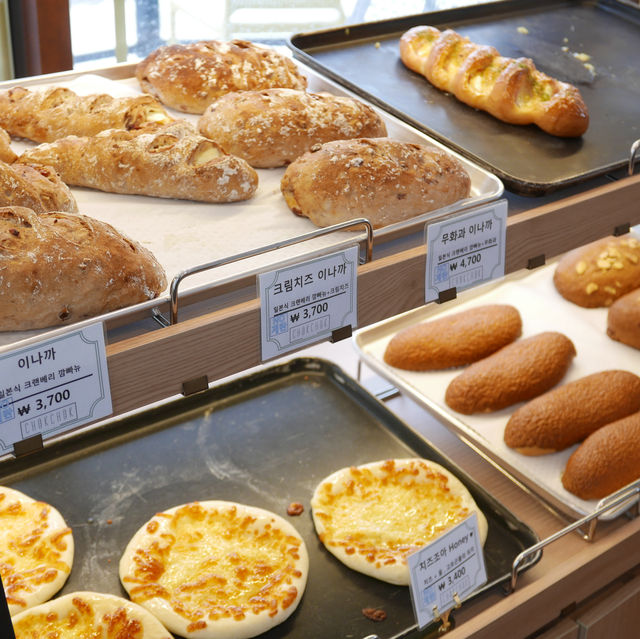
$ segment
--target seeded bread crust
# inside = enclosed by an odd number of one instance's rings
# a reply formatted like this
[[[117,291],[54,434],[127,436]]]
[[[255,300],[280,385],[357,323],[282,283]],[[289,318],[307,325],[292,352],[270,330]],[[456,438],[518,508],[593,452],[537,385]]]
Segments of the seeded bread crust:
[[[143,91],[157,97],[163,104],[182,112],[202,114],[210,103],[222,95],[234,91],[255,90],[279,87],[305,90],[308,82],[292,60],[277,51],[242,40],[222,41],[211,40],[193,43],[162,46],[151,53],[136,66],[136,76]]]
[[[559,262],[555,271],[553,281],[558,292],[566,299],[580,306],[590,308],[610,306],[615,300],[636,288],[640,288],[640,241],[631,235],[617,237],[608,237],[586,245],[567,253]]]
[[[607,333],[610,338],[635,348],[640,349],[640,287],[616,300],[609,309],[607,320]]]
[[[25,330],[73,323],[100,314],[154,298],[166,287],[166,276],[161,266],[147,249],[124,236],[108,224],[79,214],[56,212],[35,213],[29,209],[21,207],[0,207],[0,331]]]
[[[71,136],[28,150],[21,155],[18,161],[24,163],[39,163],[52,166],[67,184],[87,187],[109,192],[222,203],[249,199],[255,193],[258,183],[258,175],[244,160],[227,154],[214,142],[199,135],[187,121],[178,121],[166,127],[148,132],[116,130],[104,131],[93,137],[81,137]]]

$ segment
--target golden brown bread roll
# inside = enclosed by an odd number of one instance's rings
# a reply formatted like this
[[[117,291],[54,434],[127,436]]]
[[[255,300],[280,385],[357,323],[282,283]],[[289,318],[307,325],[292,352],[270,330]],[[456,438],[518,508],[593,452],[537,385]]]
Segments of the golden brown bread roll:
[[[583,377],[552,390],[532,400],[514,412],[505,427],[504,440],[507,445],[526,455],[537,455],[559,451],[581,441],[605,424],[615,421],[640,410],[640,377],[630,372],[622,370],[607,370]]]
[[[553,282],[559,293],[566,299],[582,307],[609,307],[616,299],[640,286],[640,241],[629,235],[618,237],[607,237],[571,251],[561,258],[554,273]]]
[[[408,68],[422,75],[437,88],[450,93],[466,104],[489,113],[500,120],[517,125],[535,124],[547,133],[562,137],[579,137],[587,130],[589,122],[588,110],[578,89],[572,85],[548,76],[536,69],[532,60],[527,58],[515,59],[501,56],[494,47],[476,44],[452,30],[440,31],[432,26],[417,26],[404,33],[400,40],[400,55],[403,62]]]
[[[221,145],[227,152],[242,158],[255,168],[269,168],[283,166],[291,162],[315,145],[333,140],[363,137],[384,137],[387,133],[384,121],[371,107],[353,98],[333,95],[326,93],[309,93],[299,90],[279,88],[256,91],[245,91],[229,93],[211,103],[197,124],[200,133]]]
[[[117,129],[136,130],[151,126],[170,124],[173,119],[156,99],[147,95],[115,98],[105,94],[97,94],[82,96],[65,87],[57,87],[34,91],[21,87],[16,87],[0,94],[0,126],[4,127],[11,135],[39,142],[50,142],[69,135],[90,136],[107,129]]]
[[[640,349],[640,288],[639,288],[617,299],[610,307],[608,311],[607,322],[607,332],[608,336],[615,340],[638,349]]]
[[[215,143],[197,134],[194,128],[184,120],[162,128],[147,132],[110,129],[92,137],[70,136],[26,151],[19,157],[19,162],[45,164],[53,167],[67,184],[92,188],[108,192],[144,195],[211,202],[228,202],[245,200],[253,196],[257,188],[258,180],[256,172],[243,160],[227,154]]]
[[[471,365],[449,383],[445,393],[445,401],[448,406],[458,412],[465,414],[495,411],[505,408],[519,402],[529,400],[549,390],[563,378],[576,353],[575,348],[571,340],[561,333],[555,332],[545,332],[512,343],[502,348],[493,354]]]
[[[588,436],[572,454],[569,459],[562,477],[562,483],[565,489],[582,499],[601,499],[640,478],[640,411],[629,416],[603,426]]]
[[[9,164],[0,161],[0,206],[20,206],[32,209],[37,213],[49,211],[77,212],[77,204],[72,193],[53,168],[41,165]]]
[[[0,207],[0,330],[24,330],[66,324],[154,298],[166,287],[166,277],[162,268],[151,253],[139,244],[121,234],[108,224],[79,214],[56,212],[35,213],[30,209],[19,207]]]
[[[11,164],[17,158],[17,154],[12,150],[11,145],[11,140],[10,136],[6,130],[0,128],[0,161]]]
[[[384,355],[384,361],[391,366],[406,370],[419,371],[438,370],[465,365],[486,357],[519,337],[522,329],[522,320],[517,309],[509,305],[484,305],[411,326],[395,334],[387,345]]]
[[[367,218],[375,228],[406,220],[416,216],[454,203],[469,196],[471,180],[463,166],[456,158],[435,147],[402,142],[388,138],[360,139],[334,141],[319,145],[292,162],[286,170],[281,182],[281,189],[287,205],[297,215],[307,217],[316,225],[322,227],[361,217]]]
[[[142,90],[155,96],[164,104],[179,111],[190,113],[202,114],[211,102],[222,95],[232,91],[255,90],[280,87],[304,90],[307,85],[306,79],[291,59],[275,50],[242,40],[222,41],[211,40],[192,43],[162,46],[151,53],[136,66],[136,75]]]

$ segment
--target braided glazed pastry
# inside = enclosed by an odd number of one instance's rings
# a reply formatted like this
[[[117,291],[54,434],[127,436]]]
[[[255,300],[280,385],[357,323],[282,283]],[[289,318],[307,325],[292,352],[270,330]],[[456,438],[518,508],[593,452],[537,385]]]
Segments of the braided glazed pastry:
[[[475,108],[482,110],[507,123],[523,125],[535,124],[547,133],[561,137],[580,137],[586,130],[589,123],[588,111],[578,89],[574,86],[548,76],[536,69],[532,60],[527,58],[509,58],[501,56],[494,47],[472,43],[469,39],[449,29],[442,32],[431,26],[417,26],[404,33],[400,40],[400,53],[403,63],[410,69],[421,74],[438,89],[452,93],[461,101]]]

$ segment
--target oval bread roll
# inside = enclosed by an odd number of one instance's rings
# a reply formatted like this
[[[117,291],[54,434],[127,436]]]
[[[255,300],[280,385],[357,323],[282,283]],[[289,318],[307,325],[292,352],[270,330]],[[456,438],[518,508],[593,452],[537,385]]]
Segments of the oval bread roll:
[[[281,190],[289,208],[297,215],[307,217],[316,225],[322,227],[361,217],[367,218],[376,228],[403,221],[424,213],[452,204],[469,196],[471,179],[461,163],[454,157],[435,147],[402,142],[386,138],[363,138],[329,142],[314,148],[290,164],[281,180]]]
[[[640,286],[640,241],[631,235],[617,237],[608,237],[591,243],[567,253],[559,262],[554,273],[553,281],[558,292],[566,299],[582,307],[609,307],[615,300]]]
[[[397,333],[389,342],[384,354],[384,362],[399,369],[416,371],[439,370],[469,364],[487,356],[517,339],[521,335],[522,322],[519,312],[515,307],[508,305],[484,305],[411,326]]]
[[[244,91],[225,94],[210,105],[197,123],[200,133],[220,144],[225,151],[242,158],[255,168],[269,168],[283,166],[290,163],[315,145],[334,140],[364,137],[383,137],[387,135],[385,124],[373,108],[353,98],[333,95],[326,93],[309,93],[299,90],[280,88],[258,91]]]
[[[166,287],[166,276],[161,266],[146,248],[122,235],[107,223],[78,214],[55,212],[35,213],[30,209],[19,207],[7,207],[0,210],[0,330],[24,330],[66,324],[154,298]]]
[[[568,460],[562,479],[564,488],[582,499],[600,499],[640,478],[640,411],[627,417],[603,426],[590,435],[585,440],[573,453]]]
[[[467,414],[496,411],[522,401],[527,401],[550,389],[562,379],[576,354],[575,347],[570,339],[558,332],[545,332],[515,342],[504,347],[493,354],[473,364],[450,382],[445,393],[445,402],[451,408],[460,413]]]
[[[222,95],[233,91],[256,90],[277,87],[291,88],[304,90],[307,85],[306,79],[291,59],[275,50],[242,40],[222,41],[211,40],[184,44],[176,44],[159,47],[137,65],[136,76],[143,91],[155,96],[164,104],[179,111],[198,114],[202,114],[210,103]]]
[[[620,419],[640,410],[640,377],[630,372],[622,370],[608,370],[586,376],[558,387],[524,405],[513,413],[505,428],[504,439],[506,445],[526,455],[537,455],[559,451],[579,442],[604,425]]]
[[[615,340],[638,349],[640,349],[640,287],[616,300],[609,309],[607,320],[607,332],[608,336]]]

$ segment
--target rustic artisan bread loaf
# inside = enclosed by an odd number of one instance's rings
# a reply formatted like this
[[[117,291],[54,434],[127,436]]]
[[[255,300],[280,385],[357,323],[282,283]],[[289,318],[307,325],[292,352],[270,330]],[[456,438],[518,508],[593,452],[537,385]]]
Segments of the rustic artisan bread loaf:
[[[33,91],[23,87],[15,87],[0,94],[0,126],[4,127],[12,136],[25,138],[38,142],[48,142],[71,135],[90,136],[107,129],[139,130],[148,126],[165,125],[174,120],[156,99],[147,95],[121,97],[117,98],[104,94],[95,94],[82,96],[65,87],[57,87]]]
[[[442,31],[430,26],[417,26],[404,33],[400,40],[400,55],[403,62],[408,68],[422,75],[437,88],[452,94],[461,101],[477,109],[484,110],[500,120],[517,125],[535,124],[548,133],[563,137],[579,137],[587,130],[589,122],[588,110],[578,89],[574,86],[551,77],[539,71],[531,59],[502,57],[494,47],[476,44],[450,29]]]
[[[505,427],[504,440],[507,445],[526,455],[537,455],[559,451],[579,442],[604,425],[622,418],[640,410],[640,377],[630,372],[622,370],[607,370],[586,376],[558,387],[534,399],[515,411]]]
[[[280,87],[304,90],[308,83],[291,59],[273,49],[266,48],[247,41],[235,40],[227,42],[213,40],[184,44],[175,44],[161,47],[152,52],[136,66],[136,75],[142,90],[155,96],[164,104],[179,111],[198,114],[202,114],[211,102],[222,95],[232,91],[253,90]]]
[[[640,349],[640,287],[617,299],[609,308],[607,316],[607,332],[608,336],[615,340],[638,349]]]
[[[566,299],[582,307],[600,307],[609,306],[617,299],[632,290],[640,287],[640,241],[632,236],[626,235],[619,237],[608,237],[591,243],[569,252],[560,259],[554,273],[553,281],[558,292]]]
[[[406,220],[421,214],[452,204],[469,196],[471,179],[463,166],[456,158],[435,147],[403,142],[388,138],[362,139],[334,141],[319,145],[292,162],[286,170],[281,182],[281,190],[289,208],[297,215],[307,217],[316,225],[322,227],[361,217],[367,218],[375,228]]]
[[[485,357],[512,342],[520,336],[522,328],[522,321],[518,310],[513,306],[496,304],[480,306],[415,325],[402,330],[392,337],[385,350],[384,361],[391,366],[406,370],[418,371],[439,370],[469,364]]]
[[[448,406],[458,412],[465,414],[494,411],[502,409],[522,401],[527,401],[549,390],[563,378],[576,353],[575,348],[571,340],[561,333],[555,332],[545,332],[512,343],[502,348],[493,354],[472,364],[449,383],[445,393],[445,401]]]
[[[317,144],[334,140],[364,137],[383,137],[387,135],[386,127],[382,119],[373,108],[353,98],[333,95],[326,93],[310,93],[293,89],[275,88],[256,91],[245,91],[229,93],[212,102],[199,120],[198,127],[201,134],[217,142],[228,152],[244,159],[254,167],[265,168],[278,167],[288,164]]]
[[[187,121],[178,121],[166,127],[145,132],[111,129],[90,137],[71,136],[24,151],[18,162],[29,163],[35,162],[52,166],[67,184],[92,188],[108,192],[144,195],[221,203],[248,199],[256,192],[258,181],[257,173],[243,160],[227,154],[214,142],[199,135]]]
[[[11,145],[11,140],[10,136],[6,130],[0,128],[0,161],[8,163],[14,162],[18,155],[12,150]]]
[[[640,478],[640,411],[629,416],[603,426],[588,436],[572,454],[569,459],[562,477],[562,483],[565,489],[583,499],[600,499]]]
[[[108,224],[79,214],[56,212],[35,213],[30,209],[19,207],[6,207],[0,210],[0,330],[26,330],[70,323],[156,297],[166,287],[166,278],[163,269],[150,252],[139,244],[122,235]]]
[[[68,187],[51,167],[40,165],[30,165],[17,163],[9,164],[0,161],[0,206],[20,206],[29,208],[38,213],[49,211],[77,212],[77,204],[73,195]]]

